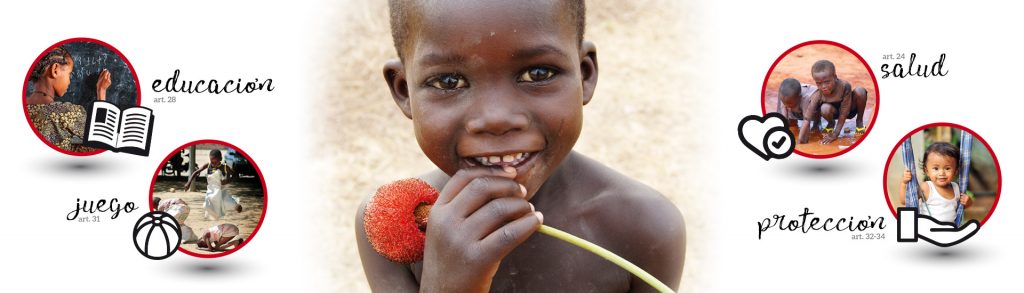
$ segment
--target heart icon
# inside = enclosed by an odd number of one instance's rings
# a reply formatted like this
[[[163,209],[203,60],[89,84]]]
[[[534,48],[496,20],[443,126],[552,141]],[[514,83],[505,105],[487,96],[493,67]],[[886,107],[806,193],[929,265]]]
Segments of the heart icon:
[[[795,148],[794,137],[790,131],[786,120],[782,114],[773,112],[765,115],[764,117],[756,115],[750,115],[743,118],[740,122],[738,128],[738,134],[741,141],[745,146],[766,161],[772,158],[780,159],[788,157],[792,153]]]

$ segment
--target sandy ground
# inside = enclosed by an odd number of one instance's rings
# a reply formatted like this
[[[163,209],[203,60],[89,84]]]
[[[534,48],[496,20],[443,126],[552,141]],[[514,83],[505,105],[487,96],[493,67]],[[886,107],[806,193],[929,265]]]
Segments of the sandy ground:
[[[714,195],[699,171],[705,168],[699,156],[706,156],[709,151],[698,139],[685,139],[707,135],[708,123],[699,109],[706,109],[699,97],[707,97],[696,63],[700,62],[697,24],[699,9],[684,1],[653,0],[649,1],[588,1],[586,38],[596,43],[601,72],[595,97],[584,109],[584,128],[575,149],[662,192],[680,209],[686,220],[687,238],[686,257],[681,292],[699,292],[703,286],[701,274],[709,249],[706,211],[713,207],[698,199]],[[361,200],[381,185],[394,180],[420,175],[435,168],[420,151],[413,134],[410,121],[402,115],[388,92],[381,72],[384,62],[396,57],[390,35],[385,1],[354,1],[327,13],[334,20],[318,39],[325,40],[318,49],[334,55],[315,54],[316,64],[325,64],[316,80],[325,80],[320,98],[309,110],[315,114],[312,136],[319,141],[309,150],[316,158],[318,180],[326,183],[316,186],[327,201],[322,207],[331,236],[319,244],[330,282],[328,290],[340,292],[368,292],[369,288],[363,273],[354,238],[355,213]]]
[[[229,212],[219,220],[207,220],[204,215],[203,205],[205,196],[206,184],[205,177],[197,178],[194,183],[193,192],[184,192],[183,188],[186,182],[186,177],[172,177],[162,176],[157,179],[154,189],[153,196],[163,199],[180,198],[186,201],[190,208],[190,213],[185,222],[199,237],[209,228],[219,224],[228,223],[236,225],[239,229],[239,236],[248,239],[258,224],[264,209],[264,194],[259,179],[254,177],[244,177],[225,186],[226,190],[233,196],[238,198],[243,208],[242,213]],[[197,249],[196,244],[185,244],[180,247],[189,251],[201,254],[212,254],[212,252]]]
[[[814,84],[811,74],[811,68],[814,62],[823,59],[831,60],[835,65],[838,77],[850,83],[854,87],[864,87],[868,92],[868,97],[865,113],[864,126],[870,127],[875,115],[877,91],[872,81],[869,69],[855,56],[842,48],[826,44],[815,44],[804,46],[791,52],[778,63],[769,77],[763,100],[766,111],[775,112],[778,101],[778,87],[783,80],[790,77],[798,79],[803,84]],[[808,144],[798,144],[796,150],[810,154],[824,155],[835,153],[847,148],[863,136],[851,131],[855,126],[855,121],[849,118],[843,127],[850,129],[850,132],[841,133],[840,139],[827,145],[823,145],[819,143],[822,137],[821,133],[812,133]]]

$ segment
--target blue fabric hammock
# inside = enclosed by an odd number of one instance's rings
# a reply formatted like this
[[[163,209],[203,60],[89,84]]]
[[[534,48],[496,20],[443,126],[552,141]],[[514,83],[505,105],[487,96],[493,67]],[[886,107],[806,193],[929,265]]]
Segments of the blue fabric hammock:
[[[960,161],[958,182],[960,190],[960,196],[967,196],[967,188],[970,171],[972,147],[973,145],[973,136],[966,131],[961,130],[960,143]],[[957,205],[955,223],[958,228],[961,225],[964,211],[964,207],[958,198],[955,205]]]
[[[919,188],[919,184],[916,177],[916,169],[912,147],[911,138],[909,137],[902,143],[902,151],[903,163],[907,170],[911,170],[911,179],[906,186],[905,201],[905,207],[918,208]]]
[[[911,138],[908,137],[902,144],[903,163],[909,171],[911,169],[911,180],[907,185],[907,189],[905,195],[905,207],[917,208],[919,205],[919,184],[916,177],[916,169],[912,147]],[[973,136],[966,131],[961,131],[960,148],[960,164],[958,168],[958,183],[961,196],[966,196],[970,167],[973,142]],[[955,198],[957,207],[956,212],[955,224],[958,228],[962,221],[964,211],[959,198]]]

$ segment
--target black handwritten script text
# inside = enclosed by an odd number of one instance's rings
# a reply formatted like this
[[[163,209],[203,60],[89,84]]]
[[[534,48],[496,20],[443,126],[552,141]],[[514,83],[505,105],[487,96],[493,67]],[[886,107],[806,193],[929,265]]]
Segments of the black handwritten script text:
[[[76,201],[76,207],[68,213],[66,218],[69,222],[79,217],[80,213],[94,214],[95,213],[112,213],[111,219],[116,219],[122,211],[126,213],[129,213],[137,209],[133,202],[127,202],[122,205],[116,197],[109,200],[104,199],[96,200],[83,200],[79,197]]]
[[[864,231],[870,229],[877,229],[882,230],[885,228],[884,217],[874,217],[869,216],[865,219],[857,220],[853,217],[829,218],[822,218],[815,216],[806,206],[803,212],[787,220],[786,215],[782,215],[776,214],[770,217],[766,217],[758,223],[758,239],[762,239],[763,234],[774,227],[781,231],[799,231],[803,233],[807,233],[811,231]]]
[[[915,64],[917,57],[917,53],[910,53],[908,60],[905,53],[883,54],[882,59],[888,61],[894,61],[894,64],[884,63],[880,69],[883,73],[881,78],[885,79],[891,77],[905,78],[915,76],[926,78],[940,76],[945,76],[949,73],[949,69],[944,69],[946,54],[942,53],[939,57],[938,60],[931,64]],[[902,60],[907,60],[907,65],[901,64]]]

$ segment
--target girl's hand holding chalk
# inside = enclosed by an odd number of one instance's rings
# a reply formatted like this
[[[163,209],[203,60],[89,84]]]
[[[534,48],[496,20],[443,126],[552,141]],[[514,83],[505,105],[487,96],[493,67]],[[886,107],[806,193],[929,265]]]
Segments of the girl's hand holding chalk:
[[[110,73],[107,69],[103,69],[100,73],[97,81],[96,88],[96,94],[97,100],[102,101],[106,101],[106,92],[109,87],[112,83]]]

